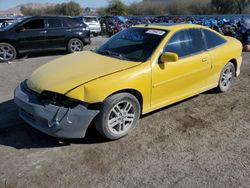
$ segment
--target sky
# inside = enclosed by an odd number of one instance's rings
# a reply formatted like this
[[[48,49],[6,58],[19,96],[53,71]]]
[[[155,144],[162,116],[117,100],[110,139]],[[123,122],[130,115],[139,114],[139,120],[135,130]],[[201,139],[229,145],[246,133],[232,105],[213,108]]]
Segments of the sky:
[[[0,0],[0,10],[4,10],[15,7],[18,5],[32,2],[33,3],[59,3],[68,2],[71,0]],[[91,8],[100,7],[107,5],[108,1],[109,0],[75,0],[75,2],[77,2],[83,7],[93,7]],[[129,4],[133,2],[138,2],[142,0],[123,0],[124,3]]]

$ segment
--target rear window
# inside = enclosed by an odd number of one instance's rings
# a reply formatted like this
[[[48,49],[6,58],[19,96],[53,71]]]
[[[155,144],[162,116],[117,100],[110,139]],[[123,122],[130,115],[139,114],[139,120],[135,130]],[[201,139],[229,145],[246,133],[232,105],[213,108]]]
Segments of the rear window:
[[[95,17],[84,17],[85,22],[98,22],[97,18]]]
[[[227,42],[226,41],[226,40],[217,34],[213,32],[206,29],[203,29],[205,37],[206,45],[207,45],[207,49],[210,49],[221,45]]]

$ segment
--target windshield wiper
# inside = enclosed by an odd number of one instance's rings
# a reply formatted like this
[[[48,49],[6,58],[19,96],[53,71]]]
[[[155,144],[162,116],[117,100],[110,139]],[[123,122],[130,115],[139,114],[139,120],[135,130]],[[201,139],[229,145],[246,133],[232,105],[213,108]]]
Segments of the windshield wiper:
[[[102,55],[109,55],[110,57],[111,53],[109,50],[101,51],[100,50],[96,51],[96,52]]]
[[[129,59],[125,57],[121,54],[108,50],[104,50],[106,51],[97,51],[97,53],[104,55],[106,55],[117,58],[123,60],[129,60]]]
[[[110,55],[113,57],[115,57],[122,60],[129,60],[129,59],[125,57],[121,54],[114,52],[109,51]]]

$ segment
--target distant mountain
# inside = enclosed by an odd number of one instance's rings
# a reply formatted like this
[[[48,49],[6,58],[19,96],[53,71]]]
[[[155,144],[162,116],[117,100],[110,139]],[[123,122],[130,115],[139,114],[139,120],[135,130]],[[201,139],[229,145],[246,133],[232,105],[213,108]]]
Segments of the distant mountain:
[[[154,0],[153,2],[156,3],[171,3],[177,0]],[[144,3],[152,3],[152,1],[153,0],[143,0]]]
[[[21,4],[15,7],[2,11],[0,11],[0,13],[3,12],[10,12],[16,14],[21,14],[20,9],[22,6],[29,7],[33,9],[37,9],[44,8],[50,6],[55,5],[55,3],[27,3],[25,4]]]

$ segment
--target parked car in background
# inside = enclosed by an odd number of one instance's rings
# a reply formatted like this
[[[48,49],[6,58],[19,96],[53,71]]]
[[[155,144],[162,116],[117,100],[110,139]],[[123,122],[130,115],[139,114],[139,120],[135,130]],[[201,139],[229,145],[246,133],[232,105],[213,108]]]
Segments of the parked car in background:
[[[30,125],[47,134],[58,137],[71,138],[82,138],[93,120],[97,130],[105,137],[113,140],[121,138],[133,130],[138,122],[141,114],[145,114],[214,88],[221,92],[227,92],[232,84],[234,77],[239,75],[242,61],[242,44],[234,38],[224,36],[206,27],[197,25],[187,24],[151,24],[132,27],[120,32],[94,51],[86,51],[79,53],[67,55],[42,66],[32,73],[30,77],[16,88],[14,100],[20,109],[19,114]]]
[[[101,35],[107,35],[111,36],[113,32],[112,30],[115,28],[115,21],[112,16],[102,16],[104,17],[100,17],[99,19],[101,27]]]
[[[88,25],[91,33],[92,34],[95,36],[96,36],[100,35],[101,31],[101,26],[99,21],[97,17],[93,16],[84,16],[83,19],[85,24]]]
[[[6,27],[14,23],[20,22],[24,19],[29,17],[31,16],[17,16],[19,17],[7,18],[0,18],[0,28],[1,30]]]
[[[104,16],[99,18],[101,25],[102,35],[108,35],[109,37],[115,34],[124,29],[125,29],[132,25],[131,24],[129,25],[128,19],[122,16]]]
[[[78,20],[74,18],[70,17],[52,16],[37,16],[35,17],[31,17],[25,18],[19,22],[16,22],[0,30],[0,61],[10,61],[16,58],[18,54],[31,52],[48,50],[57,49],[67,50],[69,52],[73,52],[82,51],[84,46],[91,43],[90,32],[86,24],[82,23]]]
[[[148,18],[144,17],[129,17],[128,22],[127,20],[126,24],[131,25],[135,25],[146,24],[150,24],[151,23]]]
[[[0,18],[0,29],[1,29],[7,26],[12,24],[13,22],[14,24],[14,18]]]

